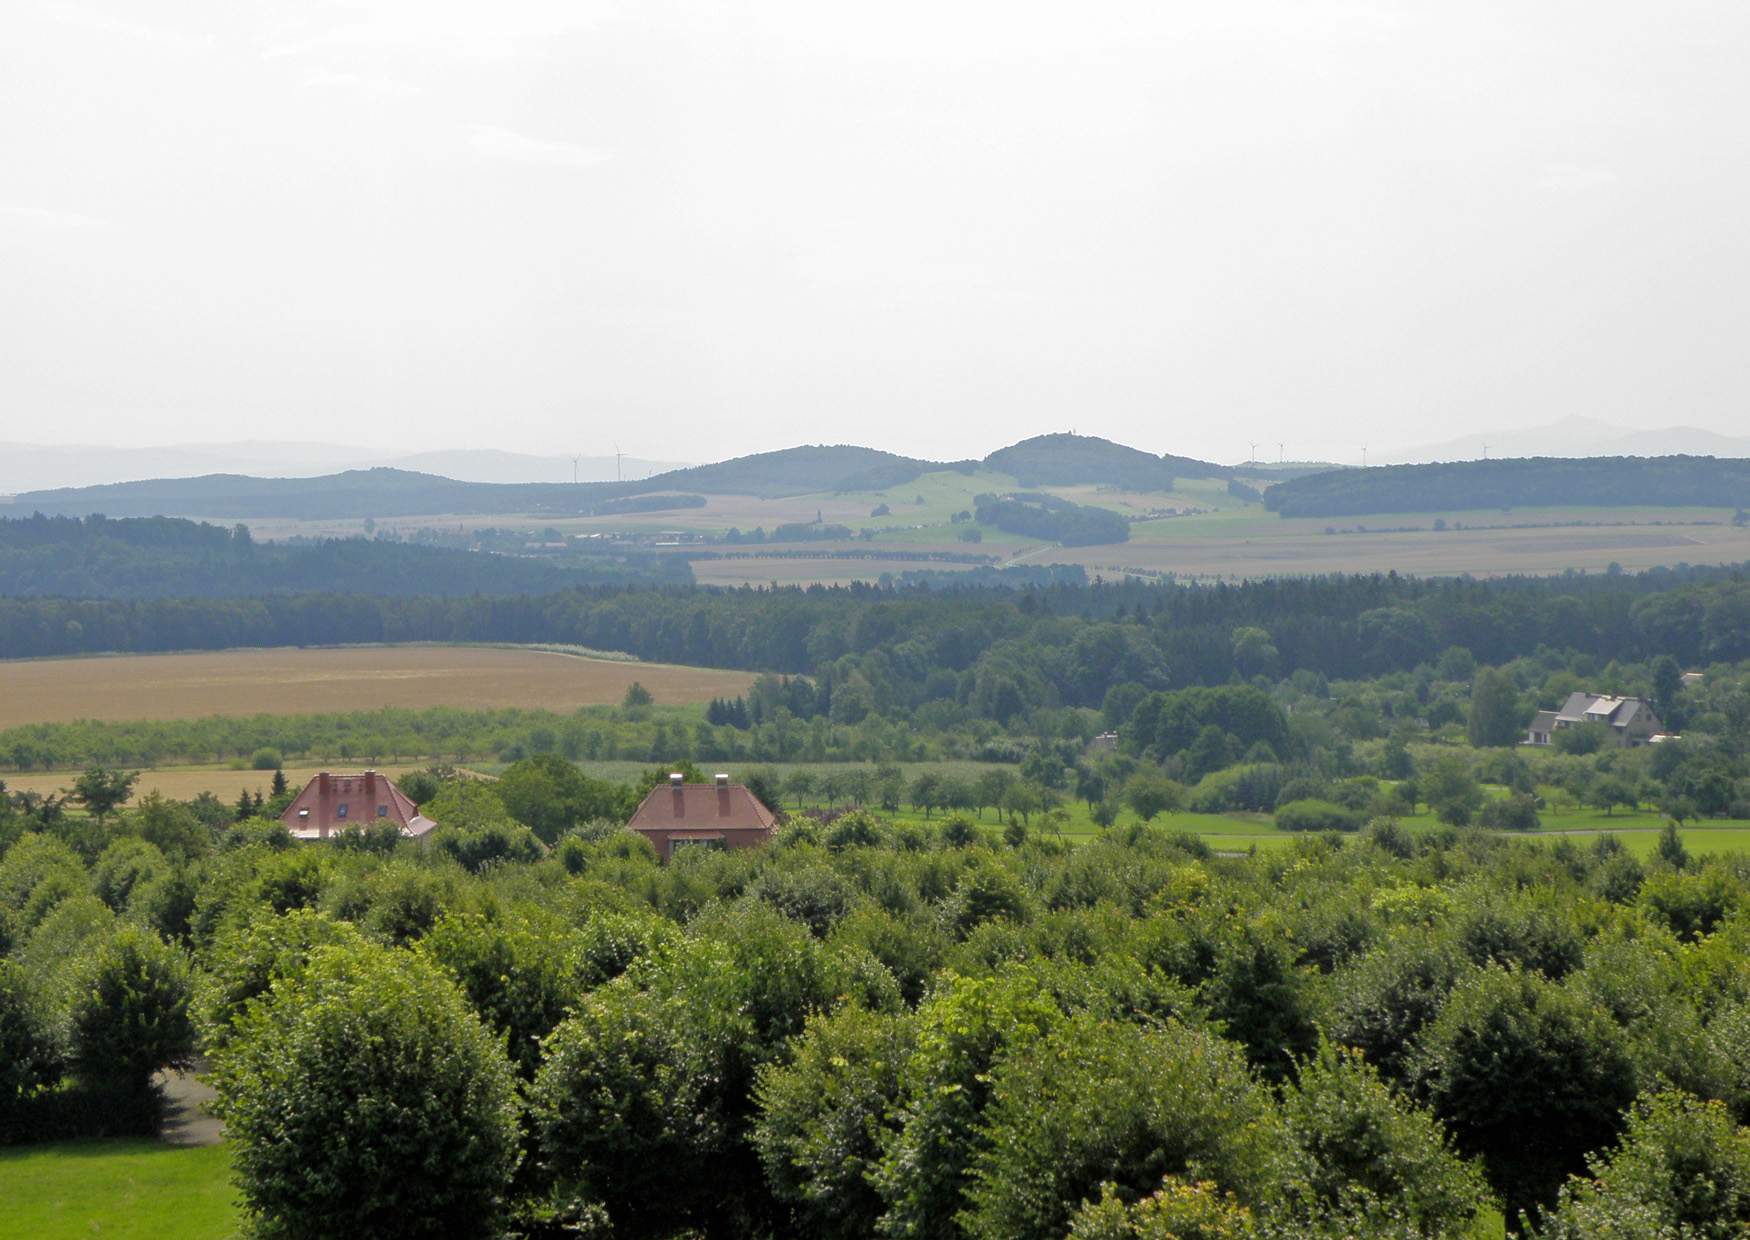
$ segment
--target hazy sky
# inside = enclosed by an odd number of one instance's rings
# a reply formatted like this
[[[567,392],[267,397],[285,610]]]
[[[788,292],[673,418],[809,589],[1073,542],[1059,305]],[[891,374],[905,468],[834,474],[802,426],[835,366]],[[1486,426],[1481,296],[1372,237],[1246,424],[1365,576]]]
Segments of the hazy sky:
[[[1576,414],[1746,433],[1750,384],[1750,6],[1741,1],[1514,0],[1169,2],[592,0],[6,0],[0,7],[0,440],[132,442],[257,438],[599,452],[700,460],[806,442],[862,442],[920,455],[967,456],[1040,431],[1072,428],[1162,450],[1238,460],[1251,439],[1327,457]]]

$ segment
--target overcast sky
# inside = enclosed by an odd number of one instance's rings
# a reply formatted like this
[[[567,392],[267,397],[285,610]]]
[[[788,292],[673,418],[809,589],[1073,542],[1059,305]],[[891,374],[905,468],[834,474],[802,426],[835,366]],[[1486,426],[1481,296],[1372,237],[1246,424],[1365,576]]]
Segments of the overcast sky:
[[[259,438],[593,453],[703,460],[806,442],[856,442],[940,458],[979,454],[1031,433],[1072,428],[1146,448],[1238,460],[1252,439],[1323,457],[1574,415],[1749,432],[1750,6],[1739,0],[1082,1],[896,0],[854,5],[807,0],[6,0],[0,7],[0,441],[136,443]]]

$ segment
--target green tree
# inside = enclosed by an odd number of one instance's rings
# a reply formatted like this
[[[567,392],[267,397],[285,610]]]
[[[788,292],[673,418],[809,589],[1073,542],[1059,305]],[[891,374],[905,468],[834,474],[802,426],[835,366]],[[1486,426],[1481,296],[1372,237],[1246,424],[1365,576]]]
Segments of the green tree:
[[[9,1142],[25,1135],[19,1128],[27,1102],[39,1092],[53,1084],[60,1074],[60,1056],[38,1000],[33,992],[24,969],[13,961],[0,958],[0,1142]]]
[[[189,964],[183,953],[146,929],[124,926],[105,939],[79,966],[68,1019],[71,1068],[84,1082],[114,1097],[124,1124],[151,1127],[156,1123],[158,1097],[152,1078],[160,1068],[186,1066],[194,1051],[194,1032],[188,1011],[192,995]]]
[[[501,918],[492,921],[477,913],[446,913],[420,942],[418,950],[442,968],[461,987],[474,1011],[489,1028],[506,1040],[512,1062],[525,1079],[532,1079],[540,1062],[540,1043],[560,1022],[577,993],[564,928],[545,919]]]
[[[1410,1222],[1416,1234],[1429,1236],[1464,1235],[1491,1197],[1481,1170],[1453,1154],[1441,1123],[1429,1112],[1398,1097],[1359,1052],[1321,1043],[1318,1052],[1301,1066],[1297,1079],[1284,1090],[1284,1111],[1290,1133],[1306,1156],[1303,1186],[1311,1214],[1345,1216],[1362,1233],[1398,1220]]]
[[[1480,748],[1512,745],[1523,739],[1525,718],[1518,690],[1512,678],[1503,668],[1483,668],[1477,674],[1472,686],[1468,728],[1468,734],[1472,745]]]
[[[1183,806],[1185,798],[1185,787],[1156,770],[1142,770],[1133,775],[1124,784],[1122,797],[1142,820],[1148,821],[1163,813],[1177,810]]]
[[[1635,1095],[1635,1068],[1617,1025],[1585,999],[1531,971],[1488,967],[1461,980],[1422,1039],[1417,1070],[1433,1110],[1447,1125],[1462,1153],[1482,1158],[1492,1184],[1503,1195],[1510,1217],[1531,1206],[1551,1204],[1566,1176],[1582,1168],[1584,1155],[1617,1135],[1620,1112]]]
[[[1096,1196],[1105,1182],[1138,1195],[1160,1184],[1163,1175],[1196,1172],[1250,1204],[1271,1203],[1284,1193],[1292,1165],[1285,1132],[1267,1089],[1253,1079],[1238,1048],[1203,1030],[1170,1024],[1153,1028],[1082,1015],[1016,1049],[999,1064],[983,1114],[962,1223],[965,1234],[985,1240],[1056,1240],[1068,1231],[1077,1203]]]
[[[888,1135],[887,1115],[899,1097],[915,1039],[912,1016],[872,1013],[851,1005],[834,1014],[811,1020],[784,1062],[761,1068],[756,1093],[760,1114],[752,1137],[774,1194],[790,1212],[791,1234],[856,1240],[875,1235],[884,1204],[871,1179]]]
[[[1464,757],[1449,752],[1438,757],[1419,781],[1422,797],[1441,821],[1454,825],[1467,825],[1483,805],[1483,792]]]
[[[1024,976],[971,979],[948,976],[938,992],[919,1009],[917,1047],[903,1074],[903,1093],[894,1114],[899,1131],[888,1143],[874,1180],[887,1208],[880,1223],[882,1235],[928,1240],[953,1240],[963,1234],[953,1220],[964,1204],[973,1154],[985,1141],[978,1125],[991,1094],[991,1071],[1000,1058],[1035,1039],[1062,1020],[1058,1007]]]
[[[371,946],[317,948],[295,984],[278,987],[247,1014],[238,1036],[218,1059],[215,1078],[238,1187],[257,1234],[268,1237],[439,1237],[493,1234],[517,1158],[518,1125],[514,1075],[499,1040],[484,1027],[455,988],[432,964],[410,953]]]
[[[72,790],[73,797],[101,822],[127,801],[138,778],[137,773],[92,766],[86,770],[75,780]]]
[[[654,698],[650,691],[637,681],[633,681],[628,687],[622,699],[622,707],[629,711],[640,711],[651,706],[654,702]]]
[[[1670,1091],[1639,1100],[1629,1117],[1626,1131],[1616,1147],[1589,1160],[1590,1176],[1569,1180],[1555,1210],[1536,1231],[1541,1240],[1632,1240],[1652,1236],[1715,1238],[1740,1237],[1750,1230],[1750,1132],[1735,1124],[1724,1104]]]

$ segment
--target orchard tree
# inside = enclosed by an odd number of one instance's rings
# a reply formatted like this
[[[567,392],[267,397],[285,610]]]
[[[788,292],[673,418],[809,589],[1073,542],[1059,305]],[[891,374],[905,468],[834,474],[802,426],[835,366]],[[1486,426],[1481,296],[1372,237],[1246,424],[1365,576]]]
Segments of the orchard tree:
[[[72,790],[73,797],[101,822],[127,801],[138,778],[137,773],[92,766],[75,780]]]
[[[236,1181],[257,1236],[303,1240],[347,1235],[391,1238],[494,1234],[518,1155],[516,1080],[499,1038],[487,1030],[452,983],[434,966],[408,951],[356,945],[318,948],[296,981],[277,987],[247,1014],[237,1035],[217,1061],[218,1112],[226,1123]]]
[[[71,1068],[82,1081],[114,1099],[120,1123],[150,1128],[156,1123],[158,1098],[152,1077],[161,1068],[187,1066],[194,1050],[194,1030],[188,1012],[192,995],[189,964],[183,953],[146,929],[128,926],[114,932],[77,966],[77,978],[68,1016]]]

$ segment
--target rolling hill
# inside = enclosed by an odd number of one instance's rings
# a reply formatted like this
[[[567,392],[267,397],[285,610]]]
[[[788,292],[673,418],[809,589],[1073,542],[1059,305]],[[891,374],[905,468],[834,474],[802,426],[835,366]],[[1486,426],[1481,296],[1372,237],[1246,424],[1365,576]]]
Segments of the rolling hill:
[[[1024,486],[1065,485],[1107,485],[1135,491],[1170,491],[1176,478],[1228,478],[1234,471],[1230,468],[1183,457],[1160,457],[1101,438],[1067,433],[1036,436],[992,453],[982,462],[987,468],[1013,476]]]
[[[1397,465],[1315,474],[1282,482],[1265,493],[1265,506],[1285,517],[1349,516],[1382,513],[1461,511],[1489,508],[1566,506],[1579,507],[1686,506],[1742,507],[1750,503],[1750,460],[1687,456],[1654,457],[1525,458],[1418,465]]]
[[[536,558],[358,538],[301,543],[258,543],[242,531],[176,518],[34,517],[0,521],[0,597],[31,597],[148,599],[184,596],[237,597],[303,592],[389,596],[523,595],[590,585],[638,582],[684,582],[692,579],[684,560],[633,552]]]

